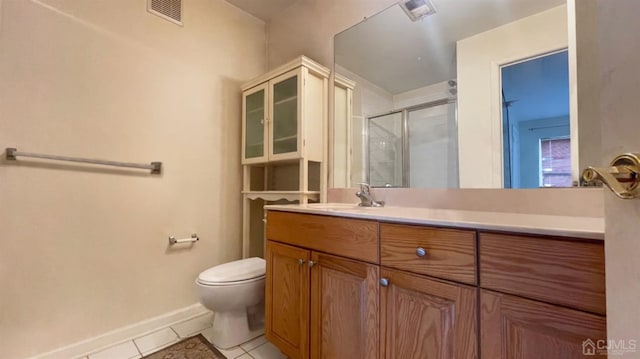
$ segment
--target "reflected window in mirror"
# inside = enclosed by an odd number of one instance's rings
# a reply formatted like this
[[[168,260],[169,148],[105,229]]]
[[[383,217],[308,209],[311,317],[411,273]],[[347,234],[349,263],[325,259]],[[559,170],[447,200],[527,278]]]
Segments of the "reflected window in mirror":
[[[539,178],[541,187],[568,187],[572,186],[571,169],[570,142],[570,138],[567,137],[540,139],[540,156],[541,162]]]
[[[571,187],[571,168],[569,102],[569,71],[567,50],[545,55],[506,65],[501,68],[501,77],[503,157],[504,188]]]

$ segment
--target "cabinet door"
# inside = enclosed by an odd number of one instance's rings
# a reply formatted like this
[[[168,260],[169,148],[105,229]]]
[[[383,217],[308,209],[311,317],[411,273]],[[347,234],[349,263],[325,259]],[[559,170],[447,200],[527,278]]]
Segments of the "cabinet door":
[[[381,272],[381,284],[389,283],[381,288],[381,347],[383,358],[390,359],[477,358],[477,288],[429,279],[425,277],[383,268]]]
[[[308,358],[309,348],[309,320],[310,288],[309,267],[310,251],[273,242],[267,240],[266,253],[266,260],[267,264],[265,290],[265,318],[265,334],[268,340],[274,344],[291,359],[297,359]]]
[[[243,132],[242,141],[242,163],[245,164],[267,162],[267,147],[268,135],[265,124],[266,122],[268,98],[267,93],[268,84],[264,83],[246,91],[243,94],[243,121],[242,128]]]
[[[602,346],[602,340],[606,339],[606,319],[601,316],[504,294],[481,290],[481,354],[483,358],[536,359],[540,358],[555,359],[584,358],[586,354],[595,356],[599,351],[598,346]]]
[[[301,157],[300,152],[300,125],[302,101],[301,91],[303,84],[303,77],[307,70],[304,68],[300,68],[288,72],[269,81],[270,96],[269,149],[269,159],[274,160],[293,159]]]
[[[379,269],[375,265],[325,254],[313,252],[312,259],[314,264],[311,273],[312,282],[311,327],[311,359],[334,359],[338,358],[361,359],[375,359],[379,358],[378,349],[378,324]]]

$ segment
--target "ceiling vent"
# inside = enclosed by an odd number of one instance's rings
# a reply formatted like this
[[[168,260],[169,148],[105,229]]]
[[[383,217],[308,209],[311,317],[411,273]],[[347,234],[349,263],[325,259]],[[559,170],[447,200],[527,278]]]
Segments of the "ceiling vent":
[[[429,0],[400,0],[399,4],[412,21],[415,22],[422,19],[427,16],[432,15],[436,13],[436,9],[433,3]]]
[[[181,26],[183,25],[182,20],[182,0],[148,0],[147,4],[147,8],[150,13],[154,14],[174,23]]]

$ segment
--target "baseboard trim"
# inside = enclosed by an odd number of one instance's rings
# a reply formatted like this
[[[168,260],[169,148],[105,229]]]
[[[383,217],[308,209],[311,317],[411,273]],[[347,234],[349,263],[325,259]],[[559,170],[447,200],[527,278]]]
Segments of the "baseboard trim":
[[[143,321],[119,328],[109,332],[63,347],[33,357],[30,359],[63,359],[84,357],[91,353],[99,351],[107,348],[145,335],[155,331],[196,317],[204,314],[209,311],[199,303],[158,316]]]

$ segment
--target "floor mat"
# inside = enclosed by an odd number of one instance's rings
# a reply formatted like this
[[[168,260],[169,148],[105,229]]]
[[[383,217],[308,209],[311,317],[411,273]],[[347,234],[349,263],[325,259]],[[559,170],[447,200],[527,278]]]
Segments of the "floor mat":
[[[189,338],[188,338],[161,350],[143,357],[143,359],[226,359],[224,355],[219,352],[205,337],[200,334]]]

